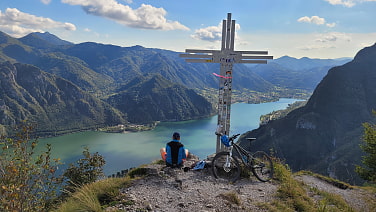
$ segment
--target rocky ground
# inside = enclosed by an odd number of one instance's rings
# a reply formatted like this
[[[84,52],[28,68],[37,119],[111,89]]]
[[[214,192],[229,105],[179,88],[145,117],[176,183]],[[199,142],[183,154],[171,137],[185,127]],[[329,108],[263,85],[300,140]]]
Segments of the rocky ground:
[[[279,185],[272,182],[263,183],[254,178],[240,180],[235,183],[231,184],[226,181],[215,179],[212,175],[209,169],[197,170],[189,170],[187,173],[182,170],[167,168],[163,165],[152,164],[145,167],[148,173],[146,177],[134,181],[132,185],[121,189],[121,194],[119,198],[123,199],[122,203],[108,208],[105,211],[163,211],[170,212],[183,211],[192,212],[237,211],[266,211],[258,206],[262,203],[269,202],[274,199]],[[341,189],[334,186],[315,177],[306,175],[295,177],[306,184],[307,188],[312,187],[329,192],[333,192],[342,196],[355,211],[373,211],[366,206],[366,200],[370,198],[376,200],[375,194],[371,194],[361,189]]]

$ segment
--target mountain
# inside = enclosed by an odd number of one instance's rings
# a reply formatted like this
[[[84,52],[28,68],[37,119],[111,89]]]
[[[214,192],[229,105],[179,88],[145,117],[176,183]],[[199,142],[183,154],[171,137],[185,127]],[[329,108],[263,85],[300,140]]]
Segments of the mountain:
[[[89,94],[70,82],[60,77],[42,71],[34,66],[16,63],[5,62],[0,64],[0,125],[11,126],[18,124],[24,119],[37,124],[36,131],[42,134],[48,134],[75,131],[85,129],[91,129],[103,126],[115,125],[126,122],[121,113],[106,103]]]
[[[328,73],[319,84],[305,106],[291,112],[284,118],[270,122],[266,125],[261,126],[257,129],[250,132],[246,133],[241,141],[246,144],[244,137],[258,137],[252,148],[257,149],[269,150],[272,148],[277,156],[285,159],[289,166],[294,170],[309,169],[313,171],[332,176],[345,181],[359,184],[360,180],[354,172],[354,166],[361,163],[361,158],[362,152],[359,147],[363,131],[362,123],[371,121],[375,122],[376,118],[372,116],[372,110],[376,109],[376,62],[374,59],[376,55],[376,44],[359,51],[353,60],[341,66],[331,68]]]
[[[265,65],[255,65],[251,66],[253,72],[275,85],[291,89],[302,89],[310,91],[313,91],[318,84],[327,73],[329,69],[335,66],[342,65],[351,60],[347,58],[335,59],[313,59],[305,57],[299,59],[287,56],[282,57],[274,60]]]
[[[185,62],[183,58],[179,58],[179,53],[166,50],[147,48],[141,46],[125,47],[88,42],[77,44],[68,43],[48,33],[32,33],[22,38],[18,39],[9,37],[0,48],[0,55],[7,59],[3,61],[12,61],[34,65],[47,72],[56,74],[73,82],[87,85],[94,84],[102,86],[93,87],[87,86],[82,88],[86,90],[101,92],[106,88],[108,94],[119,86],[126,84],[136,77],[149,74],[159,74],[168,80],[185,86],[189,88],[218,88],[218,78],[211,74],[219,69],[219,64],[190,64]],[[233,88],[238,90],[245,89],[262,92],[274,90],[275,86],[251,71],[244,64],[237,64],[234,68],[234,81]],[[90,70],[97,73],[90,75],[104,78],[106,82],[103,82],[99,79],[87,79],[92,82],[85,81],[86,77],[77,75],[77,73],[71,74],[67,72],[75,71],[78,64],[85,67],[78,68],[85,71]],[[62,62],[67,66],[74,66],[64,71],[60,71]],[[11,38],[12,42],[8,43]]]
[[[25,45],[17,39],[10,36],[0,31],[0,62],[11,61],[11,62],[15,62],[19,60],[26,61],[30,61],[34,59],[32,58],[35,58],[34,54],[30,54],[32,53],[32,48],[26,45]]]
[[[63,40],[54,35],[49,33],[49,32],[42,33],[38,32],[33,32],[35,33],[31,33],[19,39],[20,41],[26,45],[27,45],[38,48],[52,48],[56,46],[72,45],[73,43]]]
[[[122,88],[120,93],[110,96],[107,101],[116,108],[126,114],[129,121],[135,123],[149,123],[153,121],[171,121],[195,119],[206,117],[214,112],[212,105],[203,97],[192,90],[178,84],[175,84],[168,81],[159,74],[142,76],[136,78]]]
[[[314,59],[306,57],[303,57],[299,59],[287,56],[284,56],[279,58],[272,61],[272,62],[280,65],[286,68],[297,71],[300,70],[308,70],[319,67],[332,67],[344,64],[352,60],[349,58],[329,59]]]

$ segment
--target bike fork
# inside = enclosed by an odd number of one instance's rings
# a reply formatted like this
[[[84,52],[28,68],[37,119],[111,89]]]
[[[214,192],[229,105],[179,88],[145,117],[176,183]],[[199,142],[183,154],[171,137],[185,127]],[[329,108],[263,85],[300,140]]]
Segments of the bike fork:
[[[231,163],[232,151],[232,147],[233,149],[232,145],[230,148],[229,155],[226,156],[226,161],[224,167],[226,168],[230,168],[231,167]]]

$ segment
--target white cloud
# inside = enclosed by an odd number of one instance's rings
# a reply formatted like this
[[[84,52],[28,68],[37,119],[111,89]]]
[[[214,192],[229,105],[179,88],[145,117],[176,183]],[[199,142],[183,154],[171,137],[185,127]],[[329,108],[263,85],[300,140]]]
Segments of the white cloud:
[[[221,40],[222,31],[222,27],[218,26],[210,26],[208,27],[195,30],[195,33],[190,37],[200,40],[204,40],[213,42]]]
[[[50,0],[41,0],[42,3],[47,5],[48,4],[52,1]]]
[[[198,40],[210,41],[211,42],[221,41],[222,39],[222,22],[219,22],[221,23],[217,26],[210,26],[208,27],[195,30],[195,32],[191,37]],[[235,29],[238,30],[240,29],[240,25],[239,24],[235,24]],[[235,33],[235,39],[238,39],[237,35]]]
[[[312,41],[307,40],[305,44],[297,47],[299,50],[308,51],[320,51],[321,54],[324,54],[324,51],[328,51],[330,49],[336,49],[338,50],[334,50],[339,54],[340,50],[339,49],[344,49],[346,45],[351,45],[352,41],[353,41],[352,36],[353,35],[349,34],[338,32],[328,32],[330,33],[314,34],[315,39]]]
[[[22,12],[15,8],[7,8],[3,14],[0,10],[0,29],[16,37],[23,36],[31,32],[42,32],[47,29],[58,28],[67,30],[71,31],[75,31],[76,29],[75,25],[71,23],[64,23],[55,21],[49,18],[40,17],[26,13]]]
[[[336,23],[327,23],[326,26],[332,28],[336,26]]]
[[[376,0],[324,0],[326,1],[333,5],[342,5],[346,7],[352,7],[357,4],[359,3],[368,2],[376,2]]]
[[[176,21],[171,21],[166,19],[165,17],[167,13],[163,8],[157,8],[146,4],[142,4],[138,9],[133,9],[127,5],[121,4],[114,0],[62,0],[62,2],[68,4],[73,5],[77,5],[81,6],[83,10],[89,14],[107,18],[116,21],[116,22],[129,27],[147,29],[172,30],[190,30],[185,26]]]
[[[306,23],[312,23],[317,25],[321,25],[325,23],[325,19],[323,18],[318,17],[320,16],[313,16],[311,17],[305,16],[300,18],[296,21]]]
[[[326,23],[326,20],[325,19],[318,16],[314,16],[308,17],[309,16],[306,16],[299,18],[297,21],[301,23],[307,23],[319,25],[322,25]],[[334,23],[327,23],[326,25],[327,27],[331,27],[331,28],[336,26],[336,24]]]

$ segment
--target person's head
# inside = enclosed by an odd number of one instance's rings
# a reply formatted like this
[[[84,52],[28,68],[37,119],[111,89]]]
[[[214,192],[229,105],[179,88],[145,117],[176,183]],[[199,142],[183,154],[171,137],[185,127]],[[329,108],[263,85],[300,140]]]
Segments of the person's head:
[[[174,132],[172,138],[175,140],[180,140],[180,134],[178,132]]]

